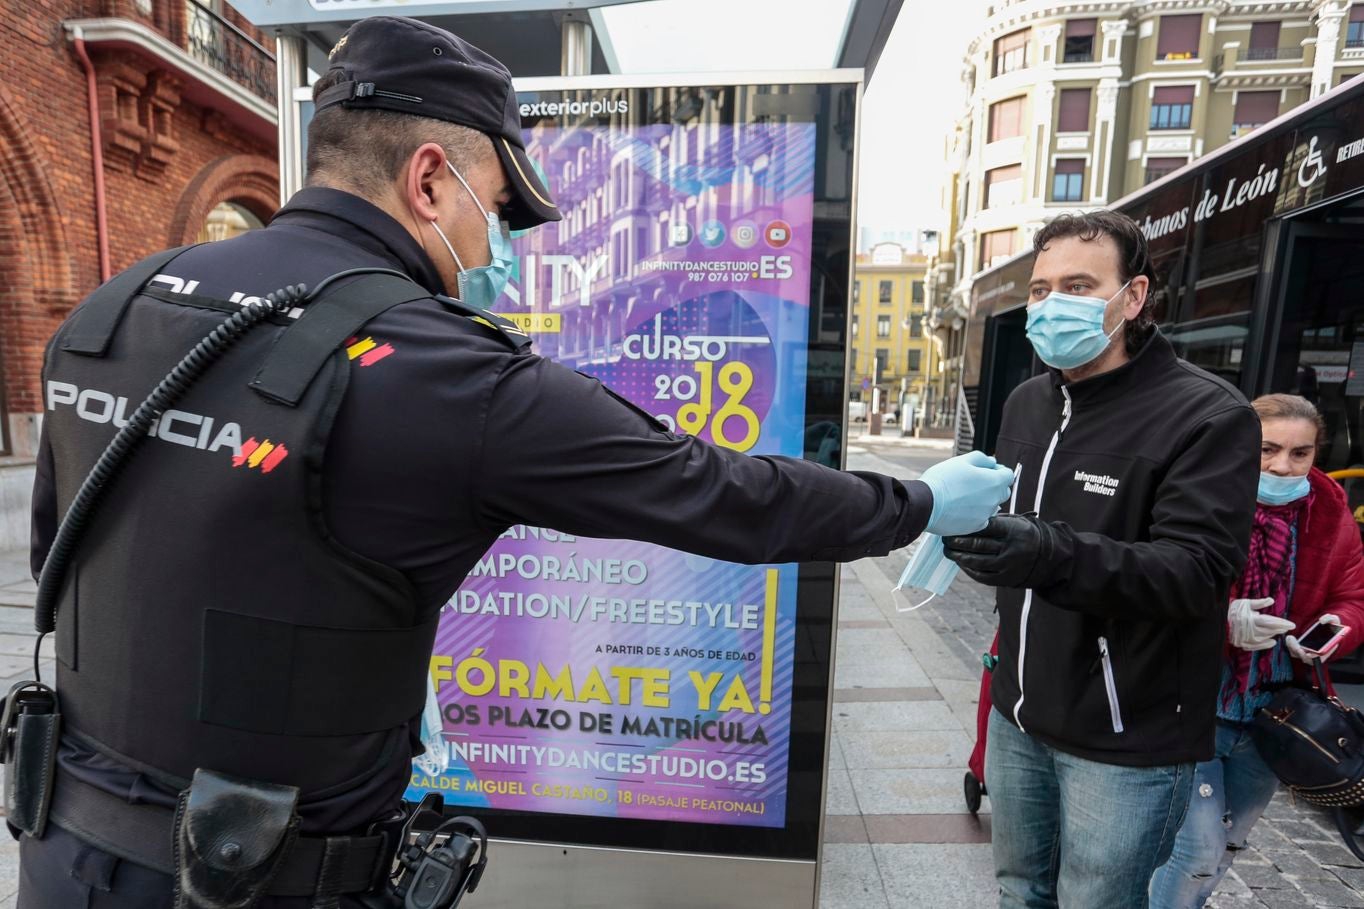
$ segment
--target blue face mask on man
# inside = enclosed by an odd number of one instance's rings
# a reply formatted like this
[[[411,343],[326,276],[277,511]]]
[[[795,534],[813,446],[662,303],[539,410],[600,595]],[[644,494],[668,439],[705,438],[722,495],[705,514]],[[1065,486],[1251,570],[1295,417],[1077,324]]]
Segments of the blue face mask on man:
[[[514,255],[509,234],[497,217],[496,213],[488,211],[476,196],[463,176],[447,161],[450,171],[460,182],[483,214],[486,221],[490,253],[490,264],[466,270],[444,233],[435,220],[430,222],[459,268],[458,285],[458,298],[462,303],[483,310],[490,309],[505,289],[510,278],[514,262]]]
[[[1257,492],[1257,502],[1267,505],[1285,505],[1305,497],[1310,491],[1310,482],[1308,476],[1279,476],[1262,471]]]
[[[1123,321],[1111,332],[1104,332],[1103,323],[1107,305],[1128,288],[1130,280],[1112,297],[1108,299],[1052,292],[1038,304],[1028,307],[1026,333],[1039,358],[1048,365],[1058,369],[1075,369],[1092,361],[1104,352],[1112,338],[1123,326]]]

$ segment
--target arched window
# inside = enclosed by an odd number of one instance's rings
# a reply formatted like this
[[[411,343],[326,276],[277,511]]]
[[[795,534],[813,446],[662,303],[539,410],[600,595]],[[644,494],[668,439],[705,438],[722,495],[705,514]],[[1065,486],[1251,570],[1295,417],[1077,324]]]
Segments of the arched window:
[[[196,242],[208,242],[229,239],[251,230],[264,227],[263,222],[246,207],[231,201],[223,201],[214,206],[209,212],[199,230]]]

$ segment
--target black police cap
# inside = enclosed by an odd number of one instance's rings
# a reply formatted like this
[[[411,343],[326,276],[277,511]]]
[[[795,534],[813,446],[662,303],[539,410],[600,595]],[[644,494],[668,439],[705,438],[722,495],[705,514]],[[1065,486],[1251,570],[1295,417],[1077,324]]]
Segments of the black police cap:
[[[348,109],[383,109],[442,120],[472,128],[490,136],[509,180],[513,196],[501,213],[511,228],[525,228],[562,218],[547,189],[532,166],[521,136],[519,110],[509,71],[501,62],[450,32],[410,18],[375,16],[356,21],[329,54],[332,72],[340,70],[345,78],[322,92],[316,100],[317,111],[339,104]]]

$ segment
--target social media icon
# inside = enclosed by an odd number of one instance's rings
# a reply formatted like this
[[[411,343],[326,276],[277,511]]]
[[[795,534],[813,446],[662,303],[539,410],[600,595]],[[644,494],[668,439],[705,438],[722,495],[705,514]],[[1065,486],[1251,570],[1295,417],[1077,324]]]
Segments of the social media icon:
[[[685,222],[679,222],[677,223],[672,223],[669,228],[669,243],[673,246],[684,246],[690,243],[693,238],[693,231],[689,223]]]
[[[750,248],[756,244],[758,237],[757,227],[752,221],[738,221],[731,227],[731,236],[736,246],[745,249]]]
[[[792,238],[791,227],[786,221],[774,220],[767,225],[765,231],[765,240],[768,246],[774,248],[782,248],[789,244]]]
[[[715,248],[723,244],[726,237],[726,231],[724,225],[718,221],[712,220],[704,223],[701,228],[700,237],[702,244],[709,248]]]

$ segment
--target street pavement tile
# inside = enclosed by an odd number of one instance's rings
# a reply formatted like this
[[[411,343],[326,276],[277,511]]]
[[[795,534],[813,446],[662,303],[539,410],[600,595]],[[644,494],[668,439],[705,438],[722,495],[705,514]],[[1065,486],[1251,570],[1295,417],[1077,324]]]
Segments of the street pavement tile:
[[[13,656],[0,656],[0,678],[7,677],[26,672],[31,675],[33,662],[31,657]]]
[[[824,825],[823,839],[825,843],[845,844],[850,843],[868,843],[868,835],[864,819],[859,815],[830,815],[825,818]]]
[[[1279,819],[1275,825],[1278,830],[1291,840],[1300,845],[1307,842],[1324,843],[1339,842],[1339,834],[1333,831],[1328,831],[1309,818],[1304,817],[1300,819]]]
[[[819,909],[890,909],[871,845],[865,844],[828,844],[823,847]]]
[[[961,731],[962,727],[945,702],[939,701],[912,701],[878,702],[847,703],[837,702],[833,705],[833,727],[841,735],[850,737],[860,731],[884,732],[895,731]]]
[[[856,815],[860,813],[848,771],[844,770],[829,770],[828,777],[825,809],[826,815]]]
[[[1254,898],[1251,890],[1237,874],[1235,865],[1223,878],[1215,892],[1221,896],[1236,898],[1244,900],[1248,900]]]
[[[1247,838],[1247,842],[1261,852],[1276,851],[1290,851],[1296,848],[1290,840],[1278,831],[1274,824],[1257,823],[1252,829]]]
[[[1269,909],[1303,909],[1312,905],[1303,892],[1293,887],[1286,881],[1281,883],[1281,888],[1257,890],[1253,891],[1255,898]]]
[[[998,890],[994,880],[991,847],[987,845],[937,845],[916,844],[912,845],[872,845],[889,904],[897,909],[990,909],[998,905]]]
[[[855,621],[876,621],[882,626],[888,626],[888,622],[878,608],[869,601],[862,603],[856,603],[840,602],[836,613],[837,619],[841,626],[845,623]]]
[[[19,869],[19,844],[4,830],[0,830],[0,897],[16,898],[19,885],[18,873]],[[0,906],[8,905],[0,902]]]
[[[964,769],[921,769],[913,771],[876,769],[853,769],[848,771],[857,803],[865,814],[945,814],[965,812],[963,789]]]
[[[840,630],[857,630],[880,629],[889,629],[891,625],[883,619],[868,619],[866,620],[839,620],[839,626]]]
[[[1318,906],[1341,907],[1364,907],[1364,898],[1338,881],[1306,880],[1297,880],[1296,884],[1309,899]]]
[[[1252,888],[1273,888],[1285,886],[1285,882],[1281,874],[1274,866],[1267,863],[1254,863],[1243,861],[1239,857],[1233,867],[1241,879]]]
[[[1331,872],[1336,872],[1344,868],[1357,869],[1364,869],[1364,864],[1352,853],[1341,844],[1338,837],[1335,842],[1303,842],[1303,848],[1310,851],[1311,858],[1325,866],[1330,866]]]
[[[850,732],[843,740],[844,758],[847,766],[852,769],[945,767],[962,768],[966,766],[972,747],[970,739],[963,732],[947,730],[918,732],[896,731],[867,731]]]
[[[866,836],[874,844],[898,844],[989,843],[991,839],[991,819],[989,815],[977,816],[966,814],[913,814],[909,815],[869,815],[865,817]]]
[[[932,683],[915,660],[901,644],[898,653],[859,652],[851,647],[845,648],[840,634],[835,674],[835,688],[870,687],[929,687]]]
[[[830,736],[829,765],[830,770],[845,770],[847,765],[845,760],[841,742],[835,729]]]
[[[935,687],[907,688],[850,688],[834,689],[834,703],[910,701],[942,700],[942,695]]]
[[[1271,851],[1265,853],[1266,858],[1283,873],[1302,880],[1335,880],[1334,876],[1301,850],[1294,849],[1283,851]]]
[[[0,633],[0,656],[32,656],[35,634],[31,631],[27,634],[20,634]],[[42,652],[45,657],[52,657],[55,652],[55,641],[50,635],[43,640],[42,647]]]

